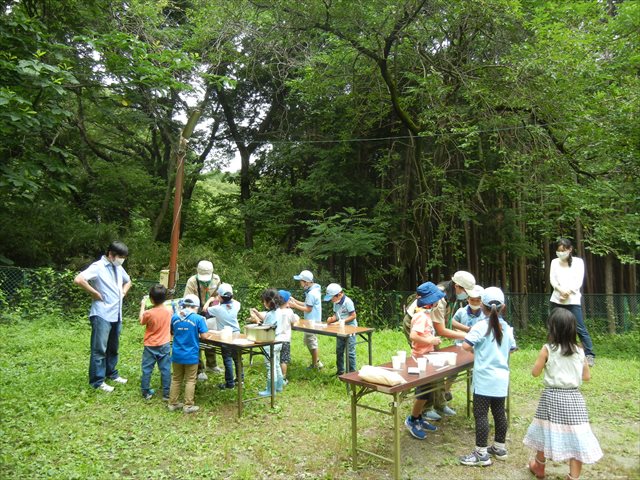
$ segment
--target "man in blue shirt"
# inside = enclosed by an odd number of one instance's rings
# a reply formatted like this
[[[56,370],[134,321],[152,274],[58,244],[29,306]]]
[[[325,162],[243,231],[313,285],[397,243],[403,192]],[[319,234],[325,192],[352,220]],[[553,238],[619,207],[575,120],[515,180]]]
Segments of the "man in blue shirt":
[[[92,298],[89,319],[92,327],[91,342],[91,351],[89,369],[89,382],[92,387],[107,392],[112,392],[115,388],[105,383],[107,377],[120,385],[127,383],[127,379],[120,376],[117,369],[119,344],[119,338],[122,327],[122,305],[123,299],[131,286],[131,279],[122,266],[128,255],[128,248],[123,242],[115,241],[108,246],[107,254],[76,276],[74,282],[90,294]]]

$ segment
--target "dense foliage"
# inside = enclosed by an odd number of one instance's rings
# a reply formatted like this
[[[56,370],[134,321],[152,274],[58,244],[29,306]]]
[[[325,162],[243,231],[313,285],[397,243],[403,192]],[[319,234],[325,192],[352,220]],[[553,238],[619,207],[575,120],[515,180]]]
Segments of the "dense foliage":
[[[420,279],[444,279],[460,267],[474,272],[483,284],[497,283],[514,292],[545,292],[553,240],[560,235],[574,238],[590,272],[586,289],[592,292],[636,292],[640,223],[639,48],[640,4],[628,1],[477,0],[459,3],[436,0],[220,0],[111,1],[33,0],[4,3],[0,19],[0,61],[0,194],[2,198],[0,264],[78,268],[103,251],[110,238],[122,238],[131,246],[130,272],[150,278],[167,265],[177,153],[180,137],[188,139],[179,263],[183,278],[200,258],[208,257],[231,282],[279,282],[303,267],[311,267],[324,278],[363,288],[411,290]],[[239,173],[219,172],[235,154],[242,162]]]

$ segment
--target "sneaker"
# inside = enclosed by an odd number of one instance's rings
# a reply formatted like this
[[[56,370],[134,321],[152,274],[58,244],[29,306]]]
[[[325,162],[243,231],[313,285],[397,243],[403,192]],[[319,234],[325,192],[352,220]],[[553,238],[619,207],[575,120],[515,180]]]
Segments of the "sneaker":
[[[216,366],[215,366],[211,368],[207,368],[207,370],[215,374],[219,374],[224,372],[223,371],[220,367]]]
[[[308,370],[312,370],[314,369],[321,370],[324,366],[322,362],[320,361],[319,360],[316,364],[312,364],[307,367]]]
[[[490,446],[489,446],[487,450],[488,454],[493,456],[497,459],[501,460],[505,460],[508,456],[508,453],[506,449],[497,447],[494,445]]]
[[[172,412],[183,408],[184,405],[182,403],[179,403],[175,404],[169,404],[167,405],[167,409]]]
[[[451,401],[453,398],[451,392],[445,392],[444,395],[445,400],[447,401]]]
[[[288,385],[289,382],[288,381],[286,378],[283,378],[283,385],[286,385],[284,386]]]
[[[421,420],[412,421],[411,416],[408,416],[405,421],[405,425],[407,429],[413,437],[420,440],[425,440],[427,433],[422,429]]]
[[[114,391],[114,387],[110,386],[103,382],[102,384],[95,388],[98,390],[104,391],[105,392],[110,393]]]
[[[231,389],[235,388],[235,384],[233,384],[229,385],[225,383],[220,383],[218,386],[219,389],[223,390],[227,389]]]
[[[492,464],[491,458],[488,453],[484,455],[480,455],[477,451],[473,451],[473,452],[465,456],[459,458],[459,460],[462,465],[473,466],[488,466]]]
[[[112,380],[114,382],[121,384],[126,384],[128,381],[129,380],[123,377],[119,376],[110,380]]]
[[[143,398],[146,400],[151,400],[154,394],[155,394],[155,390],[153,389],[149,389],[147,393],[143,393]]]
[[[429,431],[433,432],[438,430],[437,426],[433,425],[427,421],[424,417],[420,417],[419,421],[420,421],[421,426],[424,431]]]
[[[169,400],[169,396],[163,396],[162,399],[163,402],[168,402]]]
[[[455,410],[451,409],[449,406],[445,405],[441,410],[441,413],[445,416],[453,416],[457,414]]]
[[[184,406],[183,408],[183,412],[187,414],[189,414],[197,412],[199,410],[199,406],[195,405],[192,405],[188,406]]]
[[[423,418],[424,418],[430,421],[440,421],[442,417],[433,409],[432,409],[423,413]]]
[[[197,375],[197,381],[204,381],[208,380],[208,377],[206,373],[202,372]]]
[[[595,357],[592,355],[586,355],[586,360],[589,367],[593,367],[595,364]]]

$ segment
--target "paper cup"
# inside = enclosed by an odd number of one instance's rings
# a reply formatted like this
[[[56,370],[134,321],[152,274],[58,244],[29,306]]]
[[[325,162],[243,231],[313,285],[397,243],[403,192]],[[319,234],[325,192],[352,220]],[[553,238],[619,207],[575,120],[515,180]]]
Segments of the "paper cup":
[[[392,368],[396,370],[397,370],[401,369],[402,365],[402,362],[400,357],[398,356],[392,356]]]
[[[417,357],[417,363],[418,369],[421,373],[422,372],[426,371],[427,363],[427,358],[423,357],[419,357],[418,359]]]
[[[405,351],[397,351],[397,356],[400,357],[401,361],[402,364],[406,363],[407,352]]]
[[[447,357],[447,361],[448,365],[453,366],[457,365],[456,364],[457,358],[457,353],[453,352],[449,352]]]

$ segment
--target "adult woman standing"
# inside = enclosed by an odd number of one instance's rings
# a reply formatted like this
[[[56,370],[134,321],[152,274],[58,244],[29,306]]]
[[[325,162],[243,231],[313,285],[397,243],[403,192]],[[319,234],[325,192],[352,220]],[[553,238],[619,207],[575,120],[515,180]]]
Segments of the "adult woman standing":
[[[571,311],[576,318],[577,333],[583,346],[587,363],[592,367],[595,362],[595,353],[593,349],[593,343],[585,324],[582,311],[580,290],[582,286],[585,272],[583,259],[573,256],[574,250],[571,241],[565,238],[560,238],[557,243],[556,254],[558,258],[552,260],[550,267],[550,283],[554,290],[550,299],[551,308],[559,307]]]

